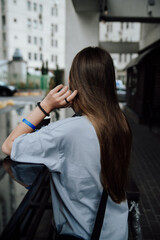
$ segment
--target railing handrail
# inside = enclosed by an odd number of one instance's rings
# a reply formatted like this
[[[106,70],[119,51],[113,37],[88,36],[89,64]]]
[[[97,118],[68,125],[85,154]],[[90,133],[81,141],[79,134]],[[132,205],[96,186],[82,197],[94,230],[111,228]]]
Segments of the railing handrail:
[[[44,166],[40,171],[24,198],[10,220],[3,232],[0,238],[2,240],[13,240],[26,239],[30,240],[34,239],[34,235],[41,219],[41,217],[45,209],[48,208],[48,202],[50,195],[49,174],[49,173],[48,169]],[[35,216],[35,211],[36,213],[36,218],[33,218],[33,213]]]

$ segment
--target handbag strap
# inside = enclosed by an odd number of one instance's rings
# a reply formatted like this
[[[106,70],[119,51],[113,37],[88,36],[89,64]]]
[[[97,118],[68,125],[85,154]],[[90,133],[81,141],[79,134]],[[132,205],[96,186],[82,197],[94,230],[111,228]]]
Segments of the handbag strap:
[[[96,218],[92,234],[91,239],[92,240],[98,240],[100,236],[101,230],[103,223],[105,213],[106,205],[108,197],[108,193],[103,189],[103,191],[100,202]]]

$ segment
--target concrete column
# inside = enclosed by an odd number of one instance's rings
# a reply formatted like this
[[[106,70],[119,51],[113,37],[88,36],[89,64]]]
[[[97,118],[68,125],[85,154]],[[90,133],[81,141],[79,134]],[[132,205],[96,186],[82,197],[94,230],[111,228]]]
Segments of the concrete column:
[[[68,77],[71,64],[73,59],[77,52],[78,52],[84,48],[90,46],[98,46],[99,40],[99,13],[97,12],[87,12],[77,13],[74,8],[73,4],[71,0],[67,1],[66,2],[66,33],[65,54],[65,84],[68,84]],[[73,113],[70,109],[66,109],[66,117],[70,117]]]

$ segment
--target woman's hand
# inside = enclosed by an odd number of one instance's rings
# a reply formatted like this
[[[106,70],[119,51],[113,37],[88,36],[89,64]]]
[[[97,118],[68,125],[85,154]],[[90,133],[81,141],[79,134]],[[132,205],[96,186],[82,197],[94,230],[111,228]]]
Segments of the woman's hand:
[[[72,105],[72,102],[75,97],[76,96],[78,91],[76,89],[73,93],[67,86],[63,86],[62,84],[55,87],[55,88],[51,90],[41,103],[41,105],[48,114],[51,110],[52,110],[56,108],[69,107]],[[64,100],[67,99],[67,101],[66,100]]]
[[[69,87],[63,87],[62,83],[61,85],[59,85],[49,92],[47,96],[45,98],[41,103],[42,108],[48,113],[50,113],[50,111],[56,108],[67,107],[72,105],[72,102],[75,97],[77,93],[77,89],[73,92],[72,92],[67,88]],[[11,153],[13,143],[16,138],[21,135],[25,133],[30,133],[34,130],[23,122],[21,122],[12,132],[5,141],[2,146],[2,150],[6,155],[10,155]],[[27,120],[33,124],[35,126],[36,126],[44,119],[45,115],[39,108],[40,107],[36,107],[27,117]],[[65,99],[67,99],[67,103],[66,101]]]

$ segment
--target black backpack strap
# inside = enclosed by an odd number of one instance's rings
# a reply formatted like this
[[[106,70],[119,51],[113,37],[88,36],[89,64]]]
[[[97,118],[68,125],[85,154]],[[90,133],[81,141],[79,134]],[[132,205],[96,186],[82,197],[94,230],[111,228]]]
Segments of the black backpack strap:
[[[103,191],[100,202],[96,218],[92,234],[91,239],[92,240],[98,240],[100,236],[101,230],[103,223],[105,212],[108,196],[108,193],[104,190]]]

